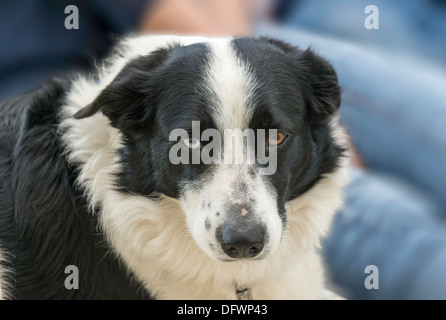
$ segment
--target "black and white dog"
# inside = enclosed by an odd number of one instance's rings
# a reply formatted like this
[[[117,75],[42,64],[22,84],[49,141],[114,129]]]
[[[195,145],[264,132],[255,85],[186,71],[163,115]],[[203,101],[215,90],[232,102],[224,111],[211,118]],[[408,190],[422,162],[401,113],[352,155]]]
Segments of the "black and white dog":
[[[309,50],[304,51],[280,41],[268,38],[214,38],[161,36],[139,36],[124,40],[93,76],[77,76],[69,80],[52,80],[35,93],[6,101],[0,105],[0,261],[0,294],[3,298],[46,299],[74,298],[89,299],[244,299],[314,299],[326,297],[323,265],[318,255],[319,239],[327,233],[333,215],[342,203],[342,187],[346,184],[347,138],[338,122],[337,110],[340,104],[340,90],[335,72],[329,63]],[[247,130],[252,129],[257,140],[255,162],[233,163],[223,151],[230,148],[226,143]],[[230,128],[235,134],[218,148],[209,153],[211,157],[221,156],[224,161],[179,162],[172,158],[172,148],[190,151],[185,160],[191,160],[195,151],[204,152],[209,142],[217,142],[217,137],[204,134],[210,129],[223,135]],[[75,266],[78,271],[78,288],[66,288],[66,266]],[[258,155],[258,151],[275,156],[274,172],[261,174],[267,166]],[[246,143],[232,147],[239,150],[244,155]],[[171,139],[175,130],[185,133]],[[192,126],[199,123],[198,137]],[[261,130],[268,130],[269,134],[260,135]]]

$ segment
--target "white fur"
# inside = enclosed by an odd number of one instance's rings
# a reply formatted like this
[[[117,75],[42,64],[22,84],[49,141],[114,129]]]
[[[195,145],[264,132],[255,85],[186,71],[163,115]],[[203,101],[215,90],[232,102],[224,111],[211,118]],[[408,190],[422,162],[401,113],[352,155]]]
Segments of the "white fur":
[[[0,300],[5,300],[9,298],[10,298],[10,296],[8,292],[9,287],[7,282],[8,274],[11,272],[5,268],[4,263],[6,260],[6,254],[2,247],[0,245]]]
[[[2,250],[0,247],[0,300],[4,300],[5,299],[4,294],[4,282],[3,276],[4,272],[1,264],[3,260],[3,257]]]
[[[249,100],[252,92],[255,90],[256,84],[249,67],[238,58],[231,45],[231,38],[219,39],[211,40],[209,44],[212,52],[212,58],[207,71],[206,78],[209,92],[216,101],[216,108],[214,117],[220,130],[229,129],[244,129],[248,127],[249,121],[252,116],[252,108]]]
[[[81,164],[77,183],[83,187],[93,209],[97,205],[101,206],[100,228],[107,235],[111,246],[126,265],[158,299],[236,299],[235,288],[242,286],[250,288],[254,299],[307,299],[322,298],[324,293],[322,264],[316,252],[320,239],[328,231],[333,214],[342,204],[342,187],[348,182],[344,165],[327,175],[314,187],[302,196],[287,204],[287,226],[282,241],[275,251],[264,259],[256,261],[238,261],[227,263],[210,258],[197,244],[192,237],[188,227],[186,216],[178,200],[167,198],[159,203],[143,197],[119,193],[113,190],[113,173],[121,169],[115,152],[122,144],[122,136],[117,130],[109,126],[107,118],[100,113],[82,120],[76,120],[71,117],[74,113],[94,100],[101,90],[106,87],[128,60],[135,56],[147,53],[174,40],[184,44],[208,40],[200,38],[155,37],[144,36],[127,40],[114,58],[110,59],[107,68],[100,70],[98,83],[86,78],[78,78],[69,94],[62,115],[61,130],[68,160]],[[345,145],[344,137],[337,124],[333,124],[334,136],[339,145]],[[211,40],[218,47],[228,40]]]

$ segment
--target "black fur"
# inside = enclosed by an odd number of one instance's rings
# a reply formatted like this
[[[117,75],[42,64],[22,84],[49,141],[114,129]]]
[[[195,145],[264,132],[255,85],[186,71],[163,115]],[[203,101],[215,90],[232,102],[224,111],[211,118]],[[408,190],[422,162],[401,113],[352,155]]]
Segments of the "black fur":
[[[68,165],[64,157],[57,128],[59,120],[58,116],[65,92],[69,89],[69,84],[55,79],[32,95],[4,102],[0,106],[1,113],[0,162],[0,239],[3,247],[8,253],[7,269],[12,270],[11,297],[19,299],[134,299],[148,298],[148,294],[117,259],[106,243],[105,237],[98,232],[97,219],[87,209],[87,204],[80,191],[74,187],[76,168]],[[79,290],[67,290],[63,284],[67,276],[64,272],[67,265],[76,265],[79,270]]]
[[[261,37],[260,41],[253,39],[238,39],[234,41],[234,45],[240,57],[251,66],[259,83],[254,95],[256,108],[250,127],[254,129],[276,129],[289,135],[286,142],[278,148],[278,170],[274,175],[268,176],[279,195],[278,205],[282,217],[285,221],[285,203],[301,195],[317,183],[324,174],[331,173],[338,165],[338,159],[343,155],[344,149],[334,143],[329,126],[329,122],[340,106],[340,89],[335,71],[329,63],[309,50],[303,51],[279,40]]]

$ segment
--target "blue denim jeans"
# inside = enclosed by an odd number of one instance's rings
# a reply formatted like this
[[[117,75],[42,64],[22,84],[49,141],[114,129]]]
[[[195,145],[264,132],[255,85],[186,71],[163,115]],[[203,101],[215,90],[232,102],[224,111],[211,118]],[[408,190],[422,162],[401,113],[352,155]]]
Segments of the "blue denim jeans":
[[[425,195],[404,182],[388,175],[378,174],[370,170],[364,171],[351,169],[352,181],[346,190],[345,207],[336,215],[332,231],[323,243],[323,254],[333,282],[341,293],[352,299],[446,299],[446,220],[439,218],[440,210]],[[377,289],[368,289],[364,284],[368,275],[365,271],[368,265],[377,266],[379,283]]]
[[[349,298],[358,299],[446,299],[446,144],[446,61],[441,54],[429,56],[424,50],[419,58],[414,51],[402,50],[422,38],[419,34],[407,35],[406,44],[388,45],[388,35],[372,35],[378,39],[363,41],[364,32],[381,32],[381,30],[366,30],[361,23],[356,35],[337,35],[324,24],[334,12],[341,12],[340,20],[347,18],[340,7],[333,11],[335,6],[346,2],[342,1],[324,2],[328,7],[316,6],[320,1],[303,1],[303,11],[291,12],[288,26],[258,26],[256,33],[276,37],[303,48],[310,46],[318,53],[326,57],[337,70],[342,90],[341,118],[367,166],[366,170],[351,169],[352,182],[346,189],[345,207],[336,215],[331,233],[324,241],[323,254],[334,285]],[[365,271],[367,265],[377,266],[379,273],[379,289],[367,289],[364,283],[368,275]],[[439,43],[437,47],[428,40],[431,52],[446,46],[446,42]],[[399,27],[404,25],[411,16],[397,18]],[[416,2],[410,0],[407,5],[413,10],[417,7]],[[386,12],[384,3],[379,1],[380,13]],[[364,19],[364,5],[358,19]],[[300,19],[293,26],[293,19]]]

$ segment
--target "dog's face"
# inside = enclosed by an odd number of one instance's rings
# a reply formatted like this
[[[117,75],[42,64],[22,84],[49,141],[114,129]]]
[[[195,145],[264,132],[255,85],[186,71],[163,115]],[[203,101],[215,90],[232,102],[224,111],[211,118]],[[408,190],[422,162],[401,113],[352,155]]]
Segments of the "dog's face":
[[[303,51],[276,40],[243,38],[239,39],[217,39],[185,46],[174,44],[133,60],[126,65],[110,85],[106,87],[93,103],[77,113],[76,118],[89,116],[99,110],[109,118],[111,125],[120,130],[124,138],[124,147],[119,151],[123,170],[119,173],[118,182],[121,191],[157,199],[164,196],[178,199],[183,209],[189,230],[198,246],[212,258],[222,261],[265,258],[277,249],[284,233],[287,219],[285,203],[299,196],[315,185],[323,176],[336,168],[342,149],[334,143],[329,122],[339,107],[340,95],[335,72],[327,62],[310,51]]]

